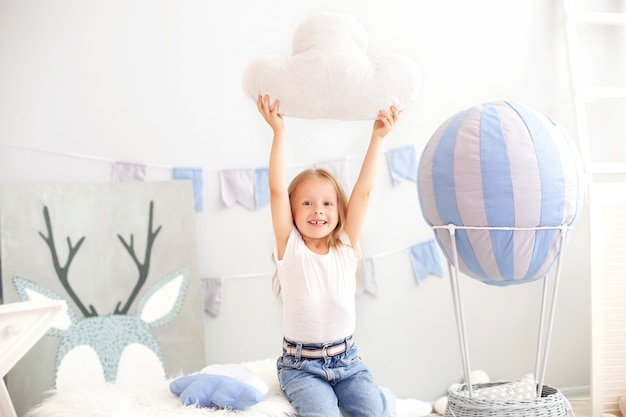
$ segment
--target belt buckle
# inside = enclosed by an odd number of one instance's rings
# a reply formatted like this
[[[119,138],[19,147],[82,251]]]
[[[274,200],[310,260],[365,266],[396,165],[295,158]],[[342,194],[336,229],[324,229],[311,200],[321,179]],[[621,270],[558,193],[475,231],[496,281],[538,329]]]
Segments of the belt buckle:
[[[331,344],[325,344],[322,348],[322,357],[325,359],[329,358],[328,357],[327,350],[330,346],[331,348]]]

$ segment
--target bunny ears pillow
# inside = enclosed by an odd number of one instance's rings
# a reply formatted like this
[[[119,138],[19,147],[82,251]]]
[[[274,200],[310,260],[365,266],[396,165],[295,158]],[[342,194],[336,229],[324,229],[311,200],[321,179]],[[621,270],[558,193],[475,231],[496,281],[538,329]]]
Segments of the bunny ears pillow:
[[[374,120],[380,110],[394,106],[400,110],[404,109],[417,97],[420,84],[420,73],[418,65],[408,57],[400,54],[388,54],[371,58],[367,55],[368,37],[364,27],[352,16],[329,12],[321,12],[308,17],[298,26],[293,37],[291,57],[271,56],[262,56],[250,62],[243,74],[244,92],[255,101],[260,95],[269,95],[272,100],[280,99],[280,112],[286,116],[309,119]]]

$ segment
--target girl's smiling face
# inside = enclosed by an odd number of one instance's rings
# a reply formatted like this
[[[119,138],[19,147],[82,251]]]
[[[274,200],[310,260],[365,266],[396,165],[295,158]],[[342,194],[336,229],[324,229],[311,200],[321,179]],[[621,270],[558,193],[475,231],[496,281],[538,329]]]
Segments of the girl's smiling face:
[[[301,182],[293,194],[291,203],[292,213],[295,225],[309,247],[309,243],[320,240],[316,245],[317,247],[321,241],[326,242],[328,237],[336,227],[338,223],[338,204],[336,191],[332,185],[326,180],[321,178],[313,177]]]

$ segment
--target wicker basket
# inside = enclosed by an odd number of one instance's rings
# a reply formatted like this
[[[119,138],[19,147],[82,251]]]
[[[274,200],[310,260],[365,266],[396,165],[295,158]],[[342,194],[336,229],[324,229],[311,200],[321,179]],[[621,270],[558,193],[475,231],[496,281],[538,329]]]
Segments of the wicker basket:
[[[449,392],[447,406],[445,412],[445,417],[485,417],[489,416],[508,417],[567,417],[569,408],[567,400],[558,390],[550,386],[544,385],[542,389],[542,397],[519,400],[493,400],[482,398],[469,398],[467,391],[467,386],[463,384]],[[505,381],[479,384],[473,384],[473,389],[479,389],[503,384],[507,382]]]

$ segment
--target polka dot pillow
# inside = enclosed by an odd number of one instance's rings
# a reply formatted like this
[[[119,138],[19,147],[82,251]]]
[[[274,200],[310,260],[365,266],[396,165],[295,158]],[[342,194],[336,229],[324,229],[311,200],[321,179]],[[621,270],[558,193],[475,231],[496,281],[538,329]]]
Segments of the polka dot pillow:
[[[473,393],[473,398],[492,400],[520,400],[536,398],[536,383],[532,374],[529,374],[517,380],[494,385],[474,388]],[[461,395],[469,395],[467,390],[462,390]]]

